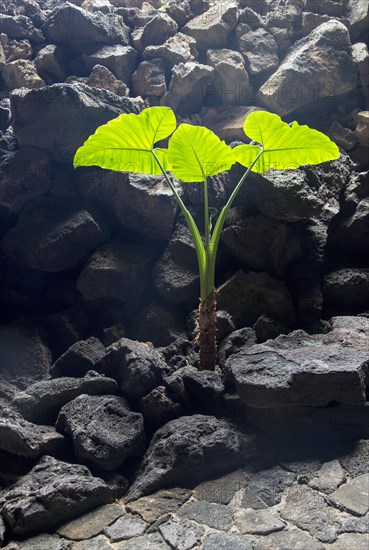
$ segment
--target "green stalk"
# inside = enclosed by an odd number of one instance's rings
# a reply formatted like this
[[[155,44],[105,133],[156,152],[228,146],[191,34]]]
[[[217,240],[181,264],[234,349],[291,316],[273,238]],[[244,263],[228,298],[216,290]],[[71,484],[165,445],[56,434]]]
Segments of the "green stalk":
[[[153,149],[152,153],[162,172],[185,218],[191,233],[196,251],[199,269],[200,281],[200,286],[201,300],[205,299],[206,286],[207,275],[206,277],[207,257],[200,233],[194,220],[191,214],[186,207],[178,193],[159,159]]]

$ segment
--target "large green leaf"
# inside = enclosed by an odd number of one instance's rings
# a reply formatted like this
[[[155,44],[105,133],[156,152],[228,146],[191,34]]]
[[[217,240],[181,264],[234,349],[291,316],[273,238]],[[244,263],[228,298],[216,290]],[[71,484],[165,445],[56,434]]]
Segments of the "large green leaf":
[[[235,163],[235,158],[233,150],[216,136],[211,130],[201,126],[194,126],[187,124],[181,124],[177,129],[169,140],[168,149],[169,162],[174,176],[179,179],[185,182],[199,182],[204,181],[207,176],[212,176],[229,169]]]
[[[98,128],[77,151],[74,158],[74,166],[97,166],[111,170],[157,175],[162,173],[160,168],[154,156],[153,151],[161,161],[165,170],[169,170],[167,149],[154,148],[155,143],[168,137],[176,128],[176,119],[172,109],[165,107],[150,107],[137,114],[123,114]]]
[[[295,169],[302,165],[308,164],[313,165],[339,158],[339,150],[337,145],[324,134],[305,125],[301,127],[296,121],[290,125],[282,121],[278,115],[262,111],[258,111],[250,114],[246,119],[244,126],[245,134],[252,140],[258,143],[261,147],[254,145],[241,145],[234,148],[236,159],[240,164],[249,167],[262,147],[263,153],[252,168],[253,171],[261,173],[271,168],[280,169]]]

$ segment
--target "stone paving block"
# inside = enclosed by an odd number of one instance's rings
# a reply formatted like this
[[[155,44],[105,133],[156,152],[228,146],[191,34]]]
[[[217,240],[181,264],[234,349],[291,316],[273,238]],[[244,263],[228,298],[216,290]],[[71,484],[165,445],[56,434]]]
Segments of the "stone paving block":
[[[105,529],[104,531],[107,537],[113,542],[118,542],[122,540],[125,540],[142,535],[145,531],[148,524],[140,518],[133,516],[129,515],[125,515],[117,520],[117,521],[110,526]]]
[[[241,533],[246,534],[251,534],[266,535],[273,532],[283,530],[287,524],[279,518],[276,514],[267,509],[265,510],[256,510],[248,509],[246,510],[239,510],[235,516],[235,524]]]
[[[312,488],[325,493],[329,494],[336,490],[345,481],[346,475],[339,461],[337,460],[333,460],[323,464],[321,468],[309,482],[308,485]]]
[[[205,501],[195,501],[187,504],[180,509],[177,513],[178,517],[196,521],[196,523],[203,524],[218,530],[228,531],[232,525],[233,515],[232,509],[225,505],[207,502]]]
[[[254,543],[253,550],[325,550],[327,547],[320,542],[313,538],[308,534],[299,530],[295,530],[291,531],[282,531],[274,533],[260,539]]]
[[[75,540],[81,540],[88,539],[97,535],[103,531],[108,526],[125,513],[123,506],[116,504],[110,504],[101,507],[96,510],[66,524],[59,528],[56,532],[61,536]]]
[[[191,491],[186,489],[176,488],[175,489],[163,490],[156,493],[129,503],[126,507],[127,511],[140,515],[143,520],[152,523],[159,519],[162,515],[174,512],[187,501],[191,495]]]
[[[253,550],[252,540],[240,535],[231,533],[229,534],[212,534],[208,536],[204,543],[203,550]]]
[[[334,492],[329,498],[329,502],[338,508],[347,511],[352,514],[358,516],[364,516],[369,510],[369,473],[357,477],[354,479],[347,482]]]
[[[180,520],[176,518],[173,518],[159,526],[159,531],[167,543],[173,548],[177,550],[189,550],[200,543],[200,541],[204,533],[204,528],[191,521],[186,519]]]

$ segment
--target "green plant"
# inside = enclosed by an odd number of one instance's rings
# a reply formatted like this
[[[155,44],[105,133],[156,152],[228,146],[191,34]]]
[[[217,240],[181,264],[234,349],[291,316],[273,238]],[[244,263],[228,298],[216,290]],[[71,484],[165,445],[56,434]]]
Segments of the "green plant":
[[[216,257],[221,233],[228,212],[235,198],[251,171],[262,173],[270,168],[281,169],[295,169],[304,164],[317,164],[340,157],[338,148],[325,134],[293,122],[290,126],[277,115],[262,111],[252,112],[246,119],[244,126],[245,134],[253,141],[249,144],[239,145],[232,149],[206,127],[181,124],[177,127],[175,115],[171,109],[164,107],[150,107],[137,114],[124,114],[99,127],[75,153],[74,166],[97,166],[111,170],[159,175],[163,174],[186,220],[194,242],[198,261],[200,280],[199,331],[200,355],[200,368],[214,370],[216,361],[216,310],[214,281]],[[208,178],[228,169],[236,162],[247,167],[213,226],[208,207]],[[183,202],[169,173],[184,182],[202,182],[204,193],[204,210],[205,234],[203,239],[191,214]],[[154,145],[170,136],[168,148],[161,148]]]

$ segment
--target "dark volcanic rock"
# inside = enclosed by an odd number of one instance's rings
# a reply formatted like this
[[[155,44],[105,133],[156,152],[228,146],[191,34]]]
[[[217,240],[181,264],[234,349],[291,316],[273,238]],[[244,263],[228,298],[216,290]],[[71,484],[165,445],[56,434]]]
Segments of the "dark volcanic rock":
[[[60,450],[65,444],[64,438],[61,434],[57,433],[53,427],[49,426],[41,426],[30,423],[17,413],[8,408],[4,409],[0,408],[0,449],[13,454],[29,458],[36,458],[45,454],[53,454],[54,451]]]
[[[365,311],[369,306],[369,269],[347,268],[343,268],[326,274],[324,278],[323,294],[326,304],[336,306],[344,306],[354,310]]]
[[[101,368],[109,375],[111,375],[118,380],[122,392],[129,397],[138,398],[148,394],[151,390],[157,386],[162,385],[162,381],[168,367],[166,365],[161,355],[152,347],[144,343],[131,340],[126,338],[122,338],[107,348],[107,352],[101,363]]]
[[[109,236],[110,232],[102,217],[95,210],[78,203],[73,204],[70,200],[48,197],[31,202],[23,211],[16,226],[9,231],[2,240],[1,247],[5,255],[23,266],[30,268],[48,272],[56,272],[63,271],[77,267],[86,261],[91,251]]]
[[[137,50],[143,51],[148,46],[150,46],[164,43],[169,38],[175,35],[178,30],[178,24],[166,13],[157,12],[155,16],[151,18],[145,26],[137,28],[132,34],[132,41]]]
[[[193,407],[198,410],[204,407],[211,406],[219,402],[221,396],[225,390],[220,375],[215,372],[205,370],[201,371],[192,366],[185,366],[177,370],[164,380],[166,384],[181,403],[187,407]]]
[[[0,18],[1,32],[7,34],[8,38],[19,39],[28,39],[33,42],[38,43],[43,41],[44,37],[41,30],[35,27],[31,19],[24,15],[11,16],[11,15],[0,14]]]
[[[277,68],[279,63],[278,56],[278,45],[272,34],[262,28],[258,29],[252,30],[238,36],[237,41],[238,49],[244,57],[246,62],[246,67],[251,75],[259,75],[266,72],[269,73]]]
[[[25,388],[35,381],[44,378],[48,372],[51,360],[51,355],[49,350],[45,345],[43,333],[38,326],[29,321],[20,321],[1,325],[0,330],[0,365],[2,377],[20,388]]]
[[[96,370],[96,366],[106,354],[105,346],[100,341],[100,340],[94,337],[91,337],[86,340],[79,341],[75,343],[64,353],[57,360],[50,368],[49,372],[52,377],[69,376],[77,377],[85,375],[88,370]]]
[[[70,401],[82,394],[96,395],[107,394],[115,394],[118,390],[115,380],[99,375],[95,372],[89,371],[84,378],[75,378],[67,377],[39,382],[28,387],[27,390],[18,394],[13,401],[13,406],[28,420],[37,423],[53,423],[61,408]]]
[[[149,303],[138,315],[134,320],[131,334],[133,339],[146,342],[152,342],[155,347],[166,346],[177,339],[179,337],[184,335],[185,331],[184,327],[175,316],[172,312],[157,303]]]
[[[2,513],[5,523],[11,534],[23,537],[30,534],[51,529],[66,521],[82,514],[98,506],[112,502],[115,497],[114,493],[104,481],[99,478],[93,477],[89,470],[84,466],[62,462],[45,455],[35,467],[9,490],[4,493],[2,497],[3,502]]]
[[[95,250],[80,274],[77,281],[77,286],[85,300],[91,301],[108,298],[112,298],[124,302],[134,297],[141,295],[145,289],[148,282],[150,266],[153,262],[154,249],[146,245],[128,243],[114,238]]]
[[[130,489],[128,495],[128,500],[133,500],[164,487],[193,485],[201,481],[237,468],[247,461],[251,449],[247,447],[247,441],[224,421],[210,416],[194,415],[170,421],[156,432],[145,455],[137,477]]]
[[[94,66],[98,64],[103,66],[110,70],[114,74],[116,78],[128,85],[130,84],[131,76],[136,65],[137,53],[131,46],[124,46],[120,44],[103,46],[98,49],[94,48],[93,50],[88,49],[82,56],[87,69],[92,70]]]
[[[184,414],[184,410],[181,404],[173,400],[173,398],[171,394],[165,386],[158,386],[152,390],[149,394],[142,398],[140,402],[140,409],[145,419],[148,424],[157,428],[171,420]]]
[[[286,403],[314,407],[322,407],[332,402],[355,405],[365,403],[365,379],[368,374],[368,334],[353,330],[345,333],[344,340],[341,334],[334,331],[327,334],[309,335],[302,331],[295,331],[286,336],[280,336],[276,340],[246,348],[230,356],[226,364],[233,374],[237,390],[242,400],[247,404],[255,407],[280,406]]]
[[[50,187],[50,162],[48,154],[34,147],[23,147],[22,149],[4,158],[0,165],[2,174],[0,184],[0,205],[14,212],[20,212],[25,205],[31,200],[36,197],[46,194]]]
[[[118,468],[129,459],[136,458],[144,453],[146,446],[146,442],[142,415],[131,411],[125,399],[117,396],[99,396],[81,395],[61,408],[56,424],[57,429],[69,435],[72,439],[76,456],[83,462],[91,463],[108,471],[114,470]]]
[[[253,325],[261,315],[266,314],[271,316],[283,322],[288,325],[293,325],[295,318],[294,309],[292,299],[284,282],[266,273],[247,272],[243,270],[238,270],[232,277],[217,289],[217,303],[219,308],[224,310],[231,314],[237,327]]]
[[[64,4],[54,9],[50,14],[43,28],[45,35],[50,42],[57,44],[63,44],[78,50],[82,49],[86,46],[92,44],[109,44],[120,43],[126,45],[129,43],[129,28],[123,23],[123,18],[114,14],[110,14],[106,15],[100,12],[90,13],[83,9],[69,2],[65,2]]]
[[[98,200],[108,208],[116,217],[122,226],[150,238],[170,240],[177,211],[177,205],[167,184],[161,176],[153,176],[131,173],[124,173],[95,169],[79,170],[77,176],[79,189],[83,196],[94,198]]]
[[[171,66],[182,62],[184,63],[188,61],[194,61],[198,58],[198,53],[196,49],[196,41],[191,37],[179,32],[175,35],[164,42],[164,44],[147,46],[142,55],[145,60],[156,58],[163,58]]]
[[[76,151],[96,128],[123,113],[138,113],[137,102],[131,99],[119,97],[105,90],[90,87],[80,83],[72,84],[55,84],[51,86],[33,90],[21,89],[14,91],[11,95],[11,102],[14,121],[14,132],[20,146],[28,145],[38,147],[50,153],[55,161],[67,164],[71,162]],[[57,127],[59,132],[54,132]]]

